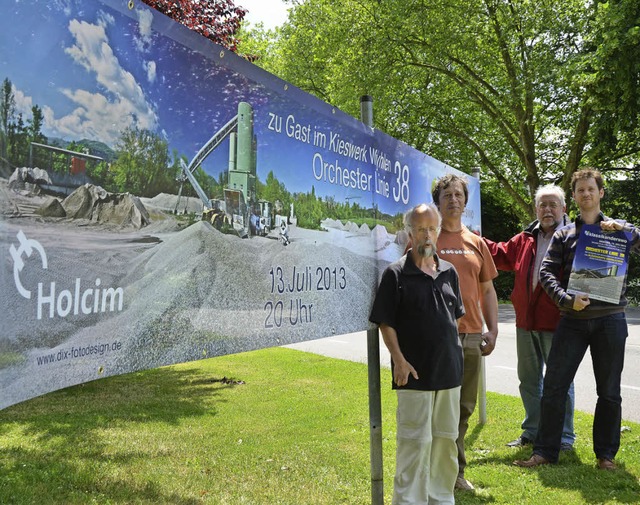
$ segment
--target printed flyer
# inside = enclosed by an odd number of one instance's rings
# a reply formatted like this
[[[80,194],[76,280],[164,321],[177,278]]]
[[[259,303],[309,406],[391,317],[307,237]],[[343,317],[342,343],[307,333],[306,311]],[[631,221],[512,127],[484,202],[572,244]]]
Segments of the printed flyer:
[[[402,255],[406,241],[401,215],[414,205],[430,201],[433,181],[454,169],[363,123],[270,74],[141,3],[118,0],[23,0],[6,4],[0,20],[0,74],[8,126],[0,137],[0,248],[2,252],[0,307],[3,315],[0,336],[0,408],[73,384],[143,369],[369,329],[368,312],[382,269]],[[480,229],[480,192],[478,180],[468,176],[470,195],[464,222],[472,231]]]
[[[630,234],[624,231],[610,232],[604,232],[598,224],[582,226],[576,247],[576,252],[569,280],[567,292],[571,294],[586,294],[593,299],[615,304],[619,303],[628,266],[628,259],[630,247]]]

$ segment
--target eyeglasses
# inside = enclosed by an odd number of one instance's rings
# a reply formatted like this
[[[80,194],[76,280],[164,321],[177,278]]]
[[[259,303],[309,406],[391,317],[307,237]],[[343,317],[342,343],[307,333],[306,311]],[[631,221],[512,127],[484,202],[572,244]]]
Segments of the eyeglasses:
[[[439,228],[433,227],[426,228],[422,227],[417,228],[411,227],[411,228],[414,232],[414,233],[418,234],[437,233]]]
[[[545,209],[549,208],[550,209],[555,210],[561,207],[561,205],[556,202],[540,202],[537,206],[538,208]]]

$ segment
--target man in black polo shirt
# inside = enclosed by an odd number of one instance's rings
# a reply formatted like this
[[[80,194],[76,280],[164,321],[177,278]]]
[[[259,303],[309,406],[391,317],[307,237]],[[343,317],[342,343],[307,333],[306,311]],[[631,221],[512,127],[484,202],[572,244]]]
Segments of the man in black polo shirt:
[[[442,218],[433,204],[420,204],[407,213],[405,221],[413,246],[401,259],[387,267],[383,274],[370,316],[370,321],[379,325],[385,343],[391,355],[393,382],[392,386],[397,392],[397,446],[393,504],[454,503],[454,487],[458,471],[457,446],[460,392],[463,364],[462,350],[458,336],[457,321],[464,313],[457,272],[451,264],[437,257],[435,249]]]

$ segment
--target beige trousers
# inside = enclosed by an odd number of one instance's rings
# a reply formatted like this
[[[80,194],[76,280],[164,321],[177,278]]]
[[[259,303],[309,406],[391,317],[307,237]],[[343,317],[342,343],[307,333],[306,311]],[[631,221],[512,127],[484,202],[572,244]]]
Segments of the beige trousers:
[[[392,505],[433,505],[454,504],[454,487],[458,469],[456,441],[458,428],[460,399],[460,386],[452,389],[433,391],[398,390],[396,470]]]

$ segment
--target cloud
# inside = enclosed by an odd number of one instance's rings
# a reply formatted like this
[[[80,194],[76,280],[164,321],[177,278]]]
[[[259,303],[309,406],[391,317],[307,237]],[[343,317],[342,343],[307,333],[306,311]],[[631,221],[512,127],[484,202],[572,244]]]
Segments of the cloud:
[[[78,105],[72,113],[56,121],[57,128],[63,136],[75,136],[77,131],[81,131],[84,137],[100,139],[100,140],[109,139],[112,144],[120,137],[124,126],[141,126],[136,124],[137,112],[132,106],[131,102],[119,99],[111,104],[103,94],[90,92],[85,90],[72,90],[66,89],[61,91],[69,100]],[[123,125],[123,117],[125,120]]]
[[[158,120],[156,114],[133,75],[121,66],[109,43],[105,28],[109,20],[103,17],[96,25],[83,21],[71,20],[68,27],[74,38],[74,44],[64,50],[75,63],[82,67],[95,78],[97,85],[96,90],[89,91],[81,89],[64,89],[60,91],[77,107],[69,114],[56,120],[52,110],[45,113],[45,124],[50,130],[59,132],[62,136],[74,138],[94,138],[113,145],[120,137],[122,131],[128,127],[155,130]],[[147,76],[155,79],[155,65],[147,64]]]
[[[152,31],[151,27],[153,16],[150,10],[146,9],[138,9],[137,11],[139,23],[140,40],[143,44],[147,45],[151,43],[151,39]]]
[[[54,7],[60,9],[66,16],[70,16],[72,12],[72,7],[70,1],[71,0],[54,0],[52,3]]]
[[[152,32],[151,28],[153,16],[149,10],[139,9],[136,11],[139,23],[138,25],[140,36],[138,37],[134,36],[134,46],[139,53],[147,53],[152,40]],[[154,61],[145,61],[143,64],[143,68],[147,75],[148,82],[153,83],[156,77],[156,65]]]
[[[149,47],[152,41],[152,31],[151,27],[153,19],[153,15],[149,9],[138,9],[136,12],[138,16],[139,37],[134,37],[134,44],[136,48],[140,53],[144,53],[148,52],[147,47]],[[147,75],[147,79],[149,83],[155,82],[156,76],[156,65],[155,61],[144,61],[143,67]]]
[[[150,83],[154,82],[156,78],[156,65],[155,61],[149,61],[144,63],[144,67],[147,73],[147,78]]]
[[[32,97],[25,95],[21,90],[17,89],[14,84],[12,88],[17,113],[23,113],[23,119],[30,118],[32,113],[33,102]]]

